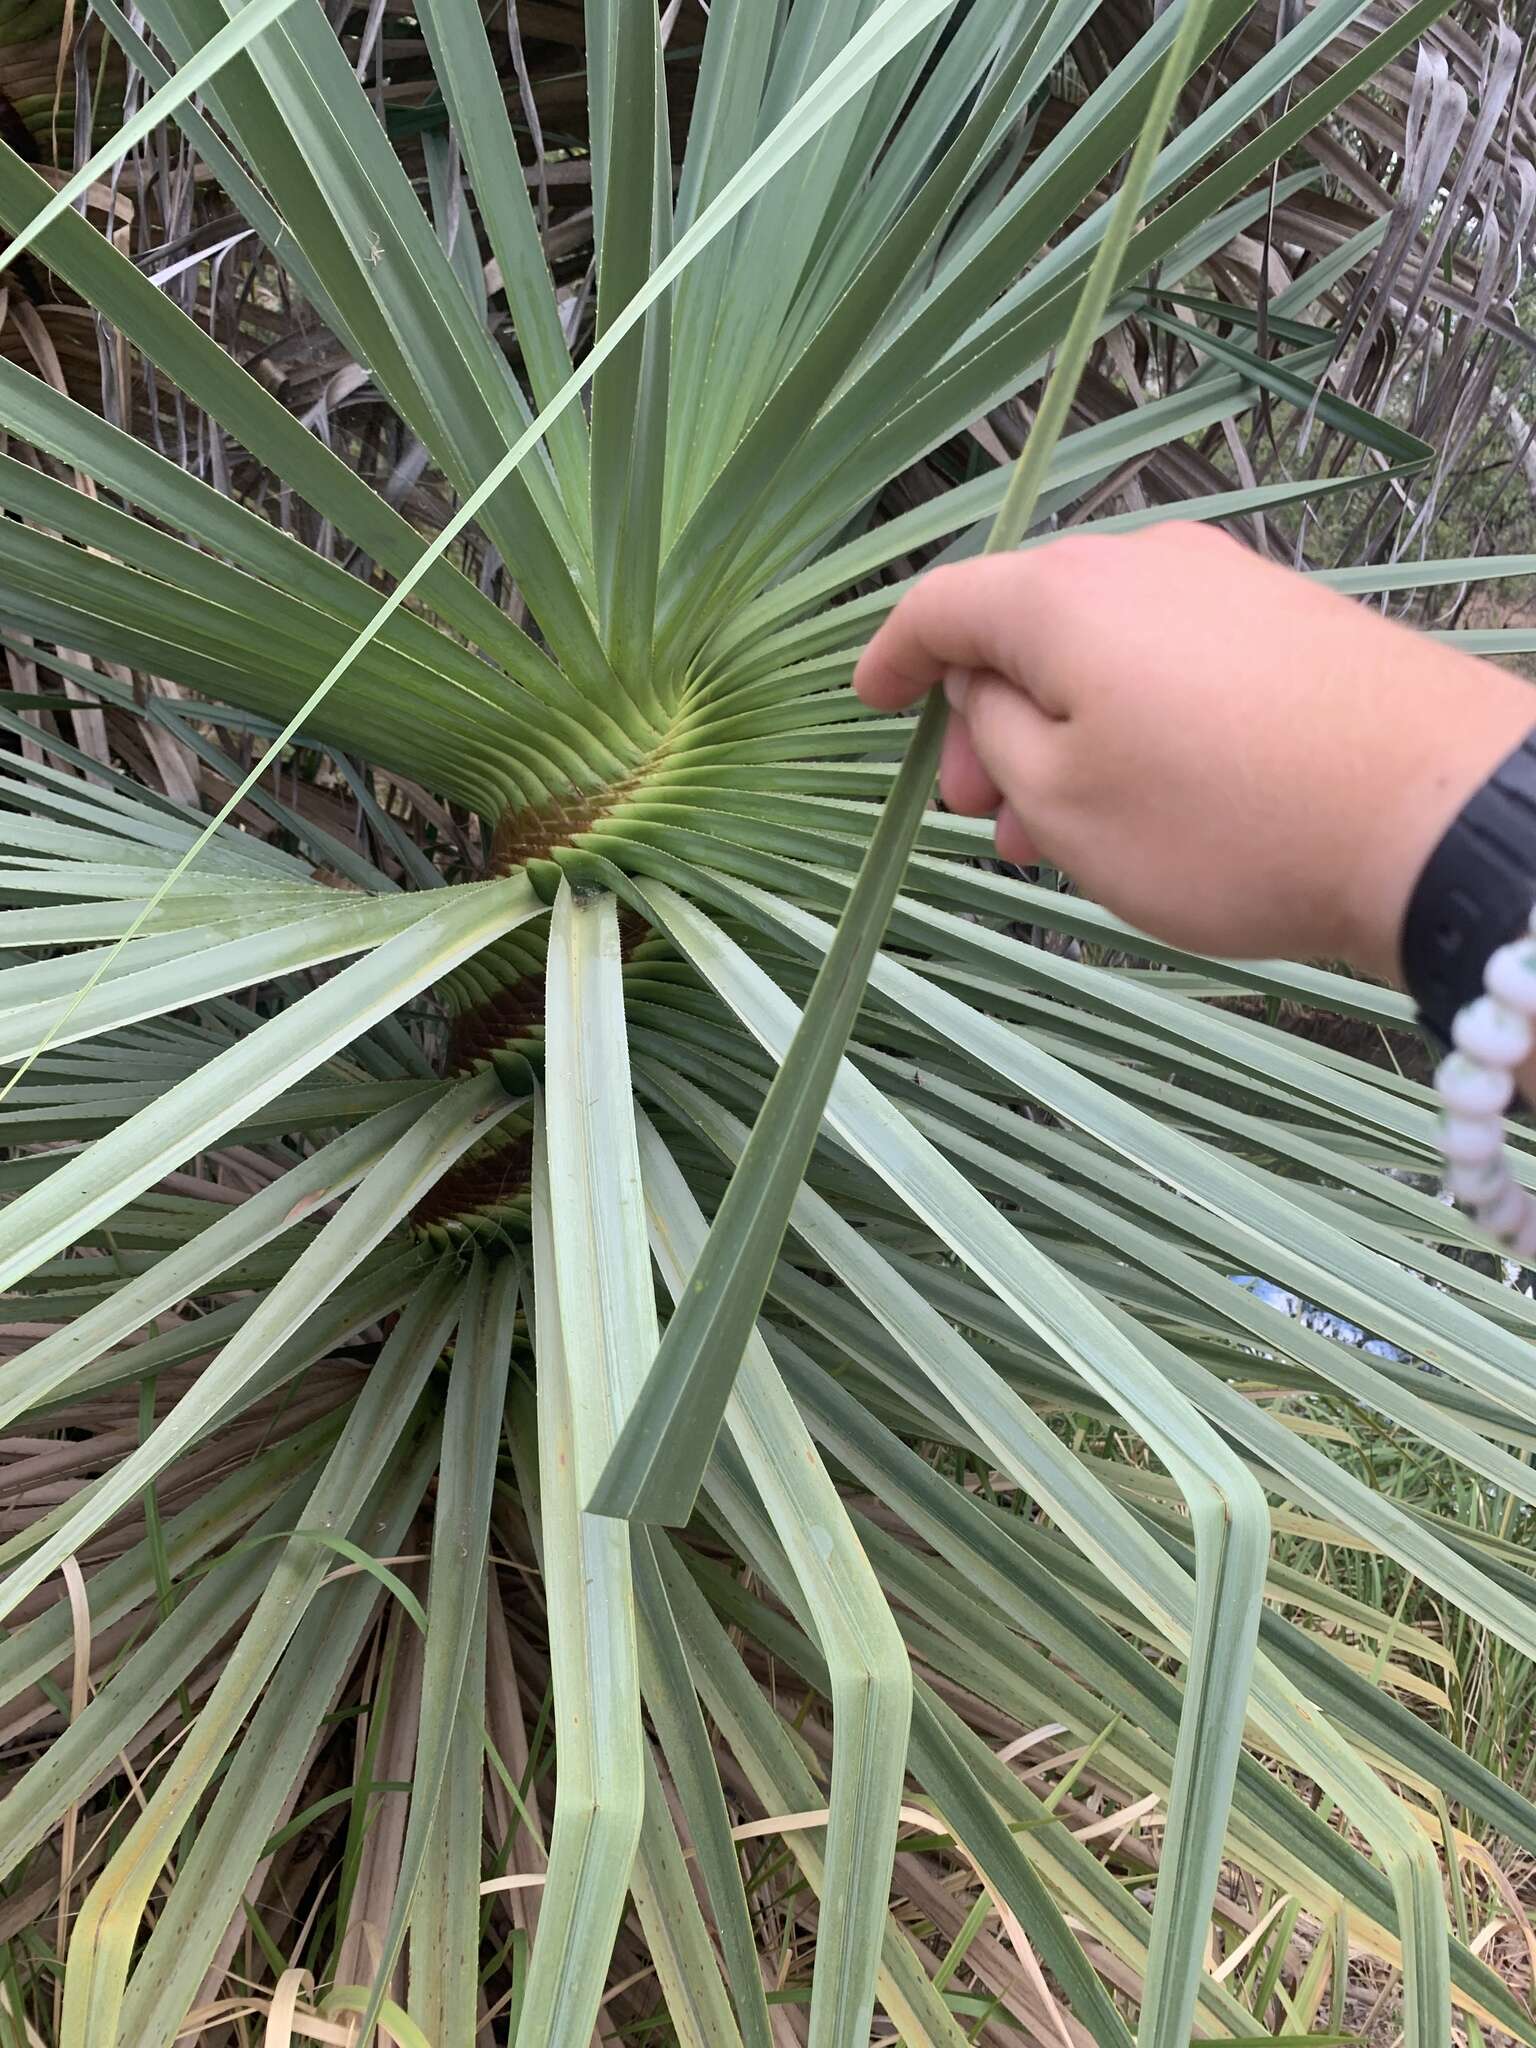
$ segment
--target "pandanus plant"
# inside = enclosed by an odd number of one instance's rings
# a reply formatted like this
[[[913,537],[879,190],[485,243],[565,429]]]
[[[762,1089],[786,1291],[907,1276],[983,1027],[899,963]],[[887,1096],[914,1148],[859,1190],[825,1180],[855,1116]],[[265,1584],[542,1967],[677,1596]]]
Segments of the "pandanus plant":
[[[1443,11],[1321,0],[1219,91],[1178,96],[1246,16],[1248,0],[1175,0],[1046,141],[1032,122],[1095,0],[713,0],[675,189],[660,22],[651,0],[587,0],[596,331],[563,320],[479,8],[462,0],[415,8],[471,192],[451,229],[429,211],[316,0],[148,0],[143,22],[97,4],[167,112],[458,505],[433,542],[15,155],[0,155],[0,218],[327,539],[322,547],[18,368],[0,362],[0,572],[6,645],[53,684],[9,694],[4,772],[0,1273],[21,1332],[0,1387],[14,1449],[0,1690],[20,1759],[3,1804],[7,2036],[87,2047],[268,2035],[553,2045],[612,2038],[864,2044],[876,2006],[906,2044],[1034,2036],[1156,2047],[1263,2032],[1342,2023],[1350,1948],[1403,1972],[1400,2023],[1413,2048],[1446,2041],[1453,2008],[1536,2042],[1525,2006],[1463,1938],[1473,1830],[1536,1849],[1536,1810],[1410,1710],[1435,1644],[1271,1559],[1272,1523],[1390,1560],[1528,1655],[1536,1604],[1523,1558],[1335,1465],[1315,1434],[1319,1405],[1342,1400],[1528,1505],[1533,1305],[1470,1257],[1471,1230],[1427,1191],[1434,1126],[1423,1086],[1263,1020],[1285,1000],[1403,1032],[1405,1000],[1311,964],[1211,965],[1151,942],[1062,887],[997,868],[985,827],[927,807],[937,722],[867,718],[847,690],[854,657],[916,560],[1035,540],[1126,463],[1255,407],[1308,409],[1371,451],[1373,481],[1427,452],[1327,391],[1334,340],[1308,318],[1372,251],[1367,230],[1255,309],[1210,296],[1208,264],[1315,175],[1297,147]],[[1061,436],[1086,350],[1133,312],[1197,367],[1146,402]],[[1026,453],[877,517],[888,482],[1047,373]],[[235,786],[217,819],[47,720],[89,702]],[[1212,1967],[1234,1924],[1233,1869],[1312,1947],[1300,1977]],[[1346,471],[1100,517],[1100,529],[1246,515],[1349,486]],[[1266,1274],[1387,1340],[1381,1356],[1331,1339],[1232,1284]],[[473,827],[479,873],[401,823],[377,769]],[[297,771],[352,794],[364,830],[331,831],[296,796]],[[1119,1825],[1112,1855],[1071,1825],[1079,1772]],[[1055,1781],[999,1745],[999,1727],[1035,1732]],[[485,262],[496,264],[513,343],[487,324]]]

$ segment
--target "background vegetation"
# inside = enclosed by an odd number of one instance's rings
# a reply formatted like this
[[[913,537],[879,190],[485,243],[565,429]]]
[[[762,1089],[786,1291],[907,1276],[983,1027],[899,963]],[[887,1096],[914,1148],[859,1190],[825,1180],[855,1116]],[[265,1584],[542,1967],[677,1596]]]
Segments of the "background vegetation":
[[[1425,1054],[1400,1000],[1309,963],[1234,970],[1148,948],[1052,876],[1002,873],[959,821],[927,820],[695,1516],[592,1517],[585,1507],[770,1085],[906,736],[856,719],[843,688],[854,649],[911,573],[986,537],[1184,5],[956,6],[720,236],[297,732],[255,787],[244,778],[401,576],[762,138],[875,11],[850,4],[298,5],[285,29],[117,163],[4,274],[0,584],[5,1060],[4,1387],[0,2044],[337,2041],[578,2043],[1173,2042],[1214,2038],[1534,2041],[1530,1288],[1434,1198]],[[1528,320],[1536,174],[1531,8],[1359,6],[1260,5],[1217,7],[1179,97],[1141,252],[1117,275],[1032,527],[1195,513],[1501,660],[1535,657],[1536,417]],[[216,7],[30,4],[0,23],[0,215],[12,229],[224,20]],[[230,818],[168,896],[160,887],[238,787]]]

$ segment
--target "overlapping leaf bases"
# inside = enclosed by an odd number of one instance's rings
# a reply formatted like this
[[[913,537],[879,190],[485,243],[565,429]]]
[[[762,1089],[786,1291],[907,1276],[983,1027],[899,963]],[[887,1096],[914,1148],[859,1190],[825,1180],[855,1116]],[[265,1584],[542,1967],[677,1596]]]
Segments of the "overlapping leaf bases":
[[[181,115],[191,150],[272,253],[364,410],[399,423],[388,465],[331,400],[304,420],[86,217],[64,213],[29,255],[155,375],[137,437],[0,360],[0,605],[13,674],[0,793],[0,1052],[23,1071],[0,1108],[0,1275],[12,1306],[0,1692],[16,1761],[2,1809],[0,2027],[72,2047],[323,2037],[364,2016],[405,2044],[612,2039],[856,2048],[877,2039],[1180,2043],[1341,2025],[1353,1952],[1415,2048],[1473,2020],[1536,2041],[1522,2000],[1469,1942],[1473,1834],[1536,1850],[1536,1810],[1414,1714],[1444,1674],[1432,1639],[1274,1559],[1272,1529],[1392,1561],[1522,1654],[1536,1646],[1524,1557],[1334,1463],[1316,1426],[1341,1401],[1513,1504],[1531,1505],[1532,1310],[1428,1191],[1434,1116],[1422,1081],[1263,1021],[1287,1001],[1376,1027],[1412,1065],[1406,1002],[1313,965],[1220,966],[1169,954],[1066,890],[989,866],[985,828],[926,813],[746,1349],[686,1531],[587,1511],[810,991],[910,728],[862,716],[846,687],[855,653],[916,562],[982,545],[1009,468],[954,459],[973,423],[1037,383],[1065,334],[1186,0],[1144,24],[1067,112],[1047,92],[1101,16],[1092,0],[815,0],[658,11],[642,0],[523,10],[584,48],[586,128],[522,171],[533,90],[505,91],[479,9],[453,0],[382,19],[413,85],[380,108],[361,84],[378,31],[298,0]],[[1317,185],[1305,138],[1407,65],[1443,10],[1326,0],[1255,41],[1246,5],[1213,0],[1109,310],[1181,367],[1110,406],[1112,350],[1051,461],[1033,535],[1086,506],[1102,527],[1252,516],[1371,482],[1370,516],[1430,449],[1320,382],[1342,293],[1400,304],[1409,234],[1353,226],[1258,308],[1230,288]],[[1189,443],[1260,408],[1327,439],[1328,470],[1225,482]],[[596,269],[551,268],[540,184],[589,153]],[[207,812],[334,670],[292,750],[179,874]],[[225,25],[215,0],[150,0],[146,29],[174,69]],[[1366,1354],[1231,1284],[1261,1273],[1387,1341]],[[524,441],[529,450],[380,625],[427,535]],[[1163,456],[1198,494],[1098,516],[1111,482]],[[3,154],[0,218],[24,230],[50,187]],[[1479,574],[1460,562],[1357,572],[1358,593]],[[192,416],[220,454],[205,482],[163,423]],[[703,37],[684,118],[663,35]],[[156,81],[169,68],[110,5],[104,18]],[[1486,84],[1518,107],[1500,43]]]

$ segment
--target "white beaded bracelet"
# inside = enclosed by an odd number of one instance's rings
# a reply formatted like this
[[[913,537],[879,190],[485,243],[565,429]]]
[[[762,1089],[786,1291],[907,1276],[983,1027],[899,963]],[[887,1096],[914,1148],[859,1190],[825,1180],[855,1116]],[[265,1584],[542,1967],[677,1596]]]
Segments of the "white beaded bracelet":
[[[1531,934],[1492,952],[1484,968],[1484,994],[1457,1013],[1450,1030],[1454,1049],[1439,1066],[1434,1082],[1445,1112],[1440,1129],[1448,1189],[1482,1227],[1525,1264],[1536,1263],[1536,1196],[1515,1182],[1504,1143],[1503,1114],[1515,1093],[1515,1074],[1536,1046],[1536,914],[1532,911]]]

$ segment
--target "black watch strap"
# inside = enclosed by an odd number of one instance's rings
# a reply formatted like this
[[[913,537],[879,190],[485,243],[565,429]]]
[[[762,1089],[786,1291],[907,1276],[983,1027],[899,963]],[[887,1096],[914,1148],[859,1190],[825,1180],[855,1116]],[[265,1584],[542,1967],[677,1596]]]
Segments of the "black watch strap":
[[[1402,933],[1401,956],[1408,989],[1418,1006],[1421,1021],[1447,1045],[1454,1015],[1482,993],[1484,967],[1492,952],[1524,931],[1536,899],[1536,733],[1535,729],[1469,800],[1430,856],[1410,899]]]

